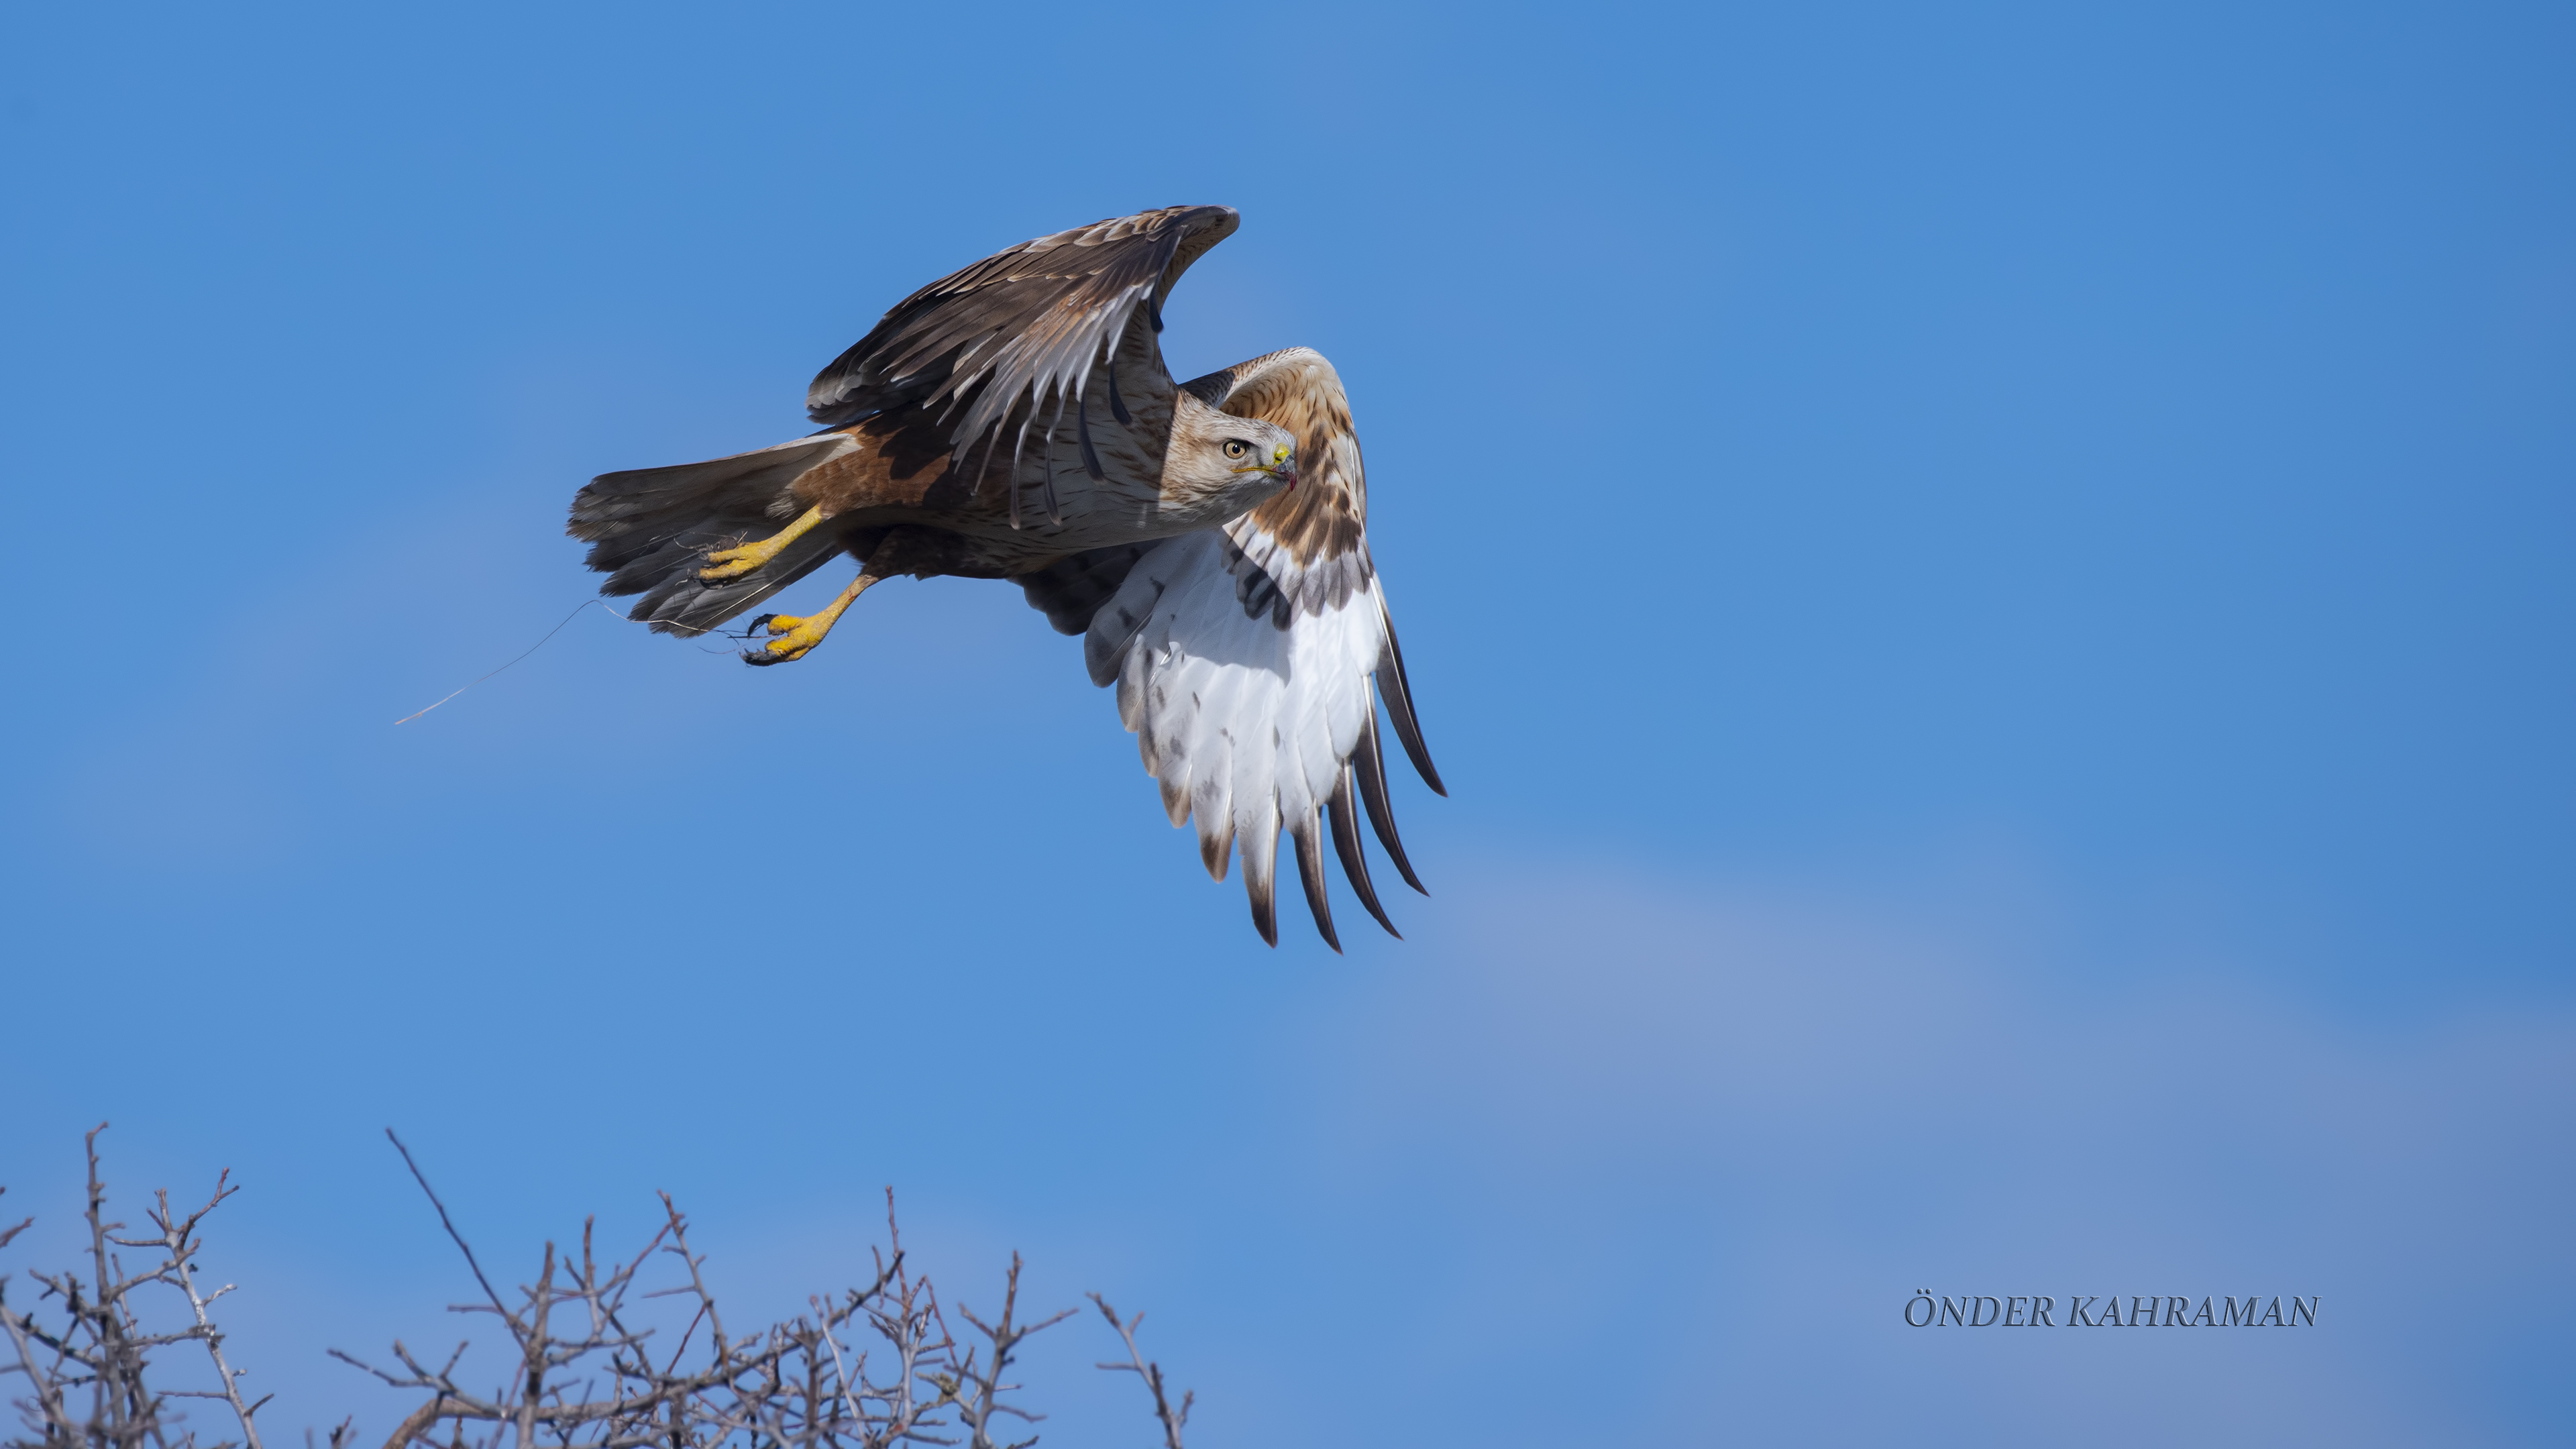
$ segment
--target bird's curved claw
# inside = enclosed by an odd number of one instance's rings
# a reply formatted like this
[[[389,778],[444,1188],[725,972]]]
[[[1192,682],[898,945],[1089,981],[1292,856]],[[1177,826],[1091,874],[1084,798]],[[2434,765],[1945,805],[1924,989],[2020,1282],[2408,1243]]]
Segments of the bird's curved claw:
[[[863,570],[841,594],[821,611],[810,616],[761,615],[751,623],[754,632],[764,629],[773,637],[760,649],[744,651],[741,656],[746,663],[763,666],[800,659],[822,641],[845,611],[868,588],[876,582],[878,577]]]
[[[811,618],[770,614],[760,616],[751,623],[755,632],[765,628],[774,637],[758,649],[742,651],[741,657],[746,663],[764,666],[801,659],[822,641],[837,618],[837,610],[830,615]]]

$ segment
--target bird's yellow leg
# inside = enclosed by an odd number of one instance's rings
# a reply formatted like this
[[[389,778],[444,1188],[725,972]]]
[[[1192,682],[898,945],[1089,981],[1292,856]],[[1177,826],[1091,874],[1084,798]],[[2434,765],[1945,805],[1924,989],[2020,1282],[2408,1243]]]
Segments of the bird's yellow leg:
[[[846,609],[879,577],[864,571],[828,606],[813,616],[764,615],[752,622],[755,630],[765,627],[773,637],[762,648],[743,652],[742,658],[753,665],[767,665],[799,659],[822,641]]]
[[[783,530],[767,539],[738,547],[713,551],[708,554],[710,566],[699,570],[701,580],[713,582],[750,573],[766,565],[791,543],[823,522],[824,516],[819,506],[807,511]]]

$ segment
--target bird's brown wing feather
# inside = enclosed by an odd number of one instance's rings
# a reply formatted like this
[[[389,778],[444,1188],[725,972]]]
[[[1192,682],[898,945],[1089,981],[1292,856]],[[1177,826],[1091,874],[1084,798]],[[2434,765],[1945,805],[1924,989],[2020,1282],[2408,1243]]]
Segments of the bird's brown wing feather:
[[[1287,429],[1297,438],[1299,487],[1276,496],[1253,511],[1255,519],[1302,560],[1363,550],[1367,497],[1358,441],[1338,374],[1318,352],[1300,347],[1281,350],[1190,381],[1181,386],[1225,413],[1268,421]]]
[[[1170,207],[1100,222],[1020,244],[929,284],[891,309],[873,330],[818,374],[808,392],[812,420],[831,427],[900,409],[922,408],[944,422],[952,455],[962,467],[969,449],[992,443],[1016,411],[1023,431],[1051,397],[1057,405],[1083,397],[1088,379],[1141,306],[1158,332],[1161,306],[1181,273],[1200,255],[1235,230],[1239,217],[1230,207]]]

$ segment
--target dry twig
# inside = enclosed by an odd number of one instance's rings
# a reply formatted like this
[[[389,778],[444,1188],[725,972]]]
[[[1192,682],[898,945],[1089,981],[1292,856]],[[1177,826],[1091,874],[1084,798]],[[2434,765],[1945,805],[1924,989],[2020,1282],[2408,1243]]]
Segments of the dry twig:
[[[1129,1356],[1127,1363],[1100,1363],[1097,1368],[1112,1371],[1127,1371],[1137,1373],[1152,1393],[1156,1418],[1164,1434],[1165,1449],[1184,1449],[1182,1433],[1194,1400],[1194,1392],[1185,1391],[1178,1407],[1172,1406],[1167,1397],[1164,1377],[1159,1364],[1143,1361],[1133,1336],[1143,1317],[1141,1312],[1132,1319],[1122,1322],[1118,1314],[1102,1295],[1095,1292],[1088,1295],[1114,1330],[1119,1334]]]
[[[869,1285],[809,1299],[811,1312],[743,1339],[729,1333],[683,1214],[663,1195],[664,1223],[633,1259],[599,1264],[586,1223],[578,1262],[545,1244],[536,1281],[507,1299],[475,1268],[487,1301],[456,1310],[499,1317],[517,1349],[518,1368],[499,1389],[484,1392],[458,1379],[462,1349],[433,1367],[398,1341],[391,1350],[399,1368],[382,1368],[336,1350],[333,1354],[398,1388],[430,1393],[385,1449],[440,1443],[438,1425],[450,1426],[442,1449],[505,1449],[535,1449],[888,1449],[907,1444],[966,1443],[970,1449],[1000,1449],[987,1432],[999,1418],[1037,1418],[1008,1401],[1002,1375],[1022,1340],[1055,1320],[1017,1322],[1017,1262],[1006,1284],[1003,1313],[990,1327],[966,1313],[985,1343],[964,1347],[946,1330],[933,1286],[909,1268],[888,1197],[889,1244]],[[640,1322],[643,1301],[666,1296],[690,1302],[694,1311],[666,1360],[651,1349],[655,1329]],[[669,1262],[668,1286],[647,1290],[641,1276],[655,1262]],[[471,1250],[441,1205],[441,1223],[473,1266]],[[426,1176],[406,1151],[405,1160],[435,1204]],[[690,1346],[703,1323],[707,1338],[693,1355]]]
[[[24,1434],[10,1442],[21,1449],[234,1449],[263,1449],[253,1422],[261,1403],[244,1404],[237,1386],[243,1371],[232,1368],[222,1352],[223,1336],[207,1310],[232,1287],[201,1295],[193,1271],[198,1225],[235,1190],[222,1178],[205,1206],[180,1219],[171,1212],[164,1192],[150,1216],[158,1238],[116,1237],[126,1224],[108,1220],[96,1142],[106,1123],[87,1134],[87,1205],[90,1275],[33,1273],[37,1305],[56,1303],[60,1322],[49,1327],[34,1308],[14,1309],[5,1298],[9,1279],[0,1275],[0,1327],[15,1358],[0,1370],[26,1379],[30,1397],[14,1400]],[[205,1343],[222,1385],[220,1392],[155,1389],[146,1379],[152,1351],[189,1340]],[[167,1401],[182,1398],[221,1399],[230,1406],[243,1438],[202,1446]],[[135,1291],[153,1283],[180,1291],[190,1304],[194,1323],[176,1331],[156,1334],[143,1327]],[[127,1274],[118,1248],[153,1248],[161,1257],[143,1272]],[[30,1224],[30,1219],[0,1233],[3,1248]],[[86,1413],[74,1406],[86,1389]]]
[[[497,1289],[407,1146],[388,1133],[483,1293],[450,1311],[496,1318],[510,1337],[512,1368],[489,1388],[459,1376],[468,1345],[431,1360],[394,1341],[390,1368],[331,1352],[398,1390],[427,1395],[399,1424],[383,1449],[894,1449],[909,1445],[1029,1449],[1036,1437],[1005,1444],[995,1434],[1006,1419],[1034,1426],[1042,1417],[1012,1401],[1020,1385],[1004,1381],[1027,1339],[1075,1312],[1022,1320],[1020,1258],[1013,1254],[998,1314],[990,1322],[955,1304],[971,1334],[952,1335],[936,1289],[910,1265],[887,1192],[887,1247],[873,1251],[872,1281],[808,1300],[808,1313],[737,1339],[728,1330],[681,1211],[663,1194],[663,1222],[632,1257],[600,1262],[585,1221],[577,1257],[545,1243],[534,1282],[507,1294]],[[160,1192],[148,1214],[156,1237],[118,1237],[125,1225],[107,1219],[94,1130],[88,1137],[88,1273],[33,1274],[37,1305],[57,1305],[47,1321],[12,1306],[0,1276],[0,1330],[13,1357],[0,1371],[25,1378],[28,1396],[14,1401],[25,1432],[10,1449],[265,1449],[255,1421],[267,1398],[246,1402],[211,1309],[234,1285],[203,1291],[197,1270],[201,1223],[237,1190],[225,1173],[203,1206],[182,1214]],[[1126,1346],[1129,1361],[1099,1367],[1138,1373],[1151,1391],[1167,1449],[1179,1449],[1192,1397],[1170,1404],[1161,1368],[1140,1358],[1131,1321],[1090,1295]],[[186,1341],[202,1343],[221,1387],[212,1392],[151,1388],[145,1374],[154,1350]],[[242,1437],[201,1445],[169,1400],[222,1400]],[[190,1322],[170,1332],[147,1330],[134,1295],[151,1283],[172,1288],[188,1305]],[[691,1310],[675,1344],[658,1352],[649,1300],[674,1297]],[[159,1255],[147,1270],[128,1274],[115,1250],[141,1248]],[[347,1421],[330,1431],[327,1449],[355,1449],[355,1428]],[[29,1225],[0,1228],[3,1249]]]

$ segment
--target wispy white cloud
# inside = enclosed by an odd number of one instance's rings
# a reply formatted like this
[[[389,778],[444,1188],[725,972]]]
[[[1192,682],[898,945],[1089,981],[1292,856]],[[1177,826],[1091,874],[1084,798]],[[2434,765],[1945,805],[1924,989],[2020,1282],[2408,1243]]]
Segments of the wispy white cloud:
[[[1342,1248],[1429,1286],[1406,1343],[1495,1393],[1515,1362],[1570,1372],[1622,1442],[1706,1438],[1721,1424],[1779,1442],[2242,1442],[2283,1436],[2346,1444],[2511,1441],[2545,1420],[2544,1388],[2501,1367],[2568,1332],[2558,1300],[2576,1281],[2576,1252],[2557,1228],[2576,1130],[2576,1019],[2557,1009],[2415,1021],[2360,1020],[2261,989],[2211,960],[2107,979],[2030,927],[2040,902],[1986,886],[1943,902],[1855,890],[1798,892],[1524,866],[1445,915],[1471,944],[1385,977],[1364,1009],[1315,1030],[1313,1073],[1343,1085],[1311,1144],[1316,1199],[1339,1199]],[[1906,1329],[1898,1313],[1918,1287],[1940,1294],[2030,1294],[2071,1295],[2311,1294],[2323,1301],[2314,1331]],[[1566,1401],[1485,1425],[1499,1442],[1584,1431]],[[1405,1218],[1374,1245],[1370,1219],[1390,1202]]]

